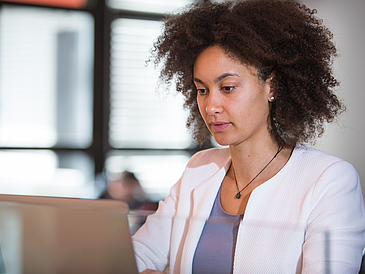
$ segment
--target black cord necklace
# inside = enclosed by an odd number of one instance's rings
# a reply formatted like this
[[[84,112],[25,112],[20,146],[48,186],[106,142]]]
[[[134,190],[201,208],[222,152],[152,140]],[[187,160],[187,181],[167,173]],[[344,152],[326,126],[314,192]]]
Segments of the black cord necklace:
[[[232,165],[234,176],[235,181],[238,192],[237,193],[235,196],[238,200],[239,199],[241,198],[241,192],[253,182],[266,168],[276,157],[280,152],[283,149],[284,145],[283,145],[279,147],[278,150],[274,156],[264,167],[249,183],[240,190],[239,189],[238,184],[237,182],[234,167],[232,162]]]

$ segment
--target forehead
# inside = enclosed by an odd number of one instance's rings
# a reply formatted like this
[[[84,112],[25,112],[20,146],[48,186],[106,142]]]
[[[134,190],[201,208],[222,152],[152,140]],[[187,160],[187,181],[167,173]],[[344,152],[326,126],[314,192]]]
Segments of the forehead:
[[[198,55],[194,63],[194,77],[206,75],[217,74],[238,71],[242,73],[248,73],[252,74],[256,76],[258,75],[256,68],[247,64],[243,62],[237,57],[233,54],[227,51],[221,47],[216,45],[217,46],[212,46],[205,49]]]

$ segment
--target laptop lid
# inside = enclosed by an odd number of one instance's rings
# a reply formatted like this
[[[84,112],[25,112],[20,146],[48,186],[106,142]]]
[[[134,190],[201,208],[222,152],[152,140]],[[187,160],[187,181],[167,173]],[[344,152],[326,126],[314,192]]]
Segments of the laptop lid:
[[[122,202],[107,200],[92,200],[68,198],[44,197],[39,197],[16,195],[0,195],[0,273],[101,273],[138,273],[137,269],[129,229],[126,205]]]

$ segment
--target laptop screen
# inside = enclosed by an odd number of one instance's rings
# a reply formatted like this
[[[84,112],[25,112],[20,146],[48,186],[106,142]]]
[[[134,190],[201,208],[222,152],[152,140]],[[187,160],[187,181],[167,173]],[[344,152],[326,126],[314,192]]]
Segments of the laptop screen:
[[[92,200],[52,198],[47,197],[31,198],[19,196],[12,200],[12,196],[0,195],[0,273],[131,273],[138,273],[137,271],[129,229],[126,208],[117,203],[111,203],[101,200]]]

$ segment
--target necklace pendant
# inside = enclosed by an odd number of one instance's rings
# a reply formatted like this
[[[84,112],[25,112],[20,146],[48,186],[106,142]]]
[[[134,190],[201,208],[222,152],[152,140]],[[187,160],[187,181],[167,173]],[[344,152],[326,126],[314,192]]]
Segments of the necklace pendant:
[[[240,199],[241,198],[241,194],[238,192],[235,197],[238,199]]]

